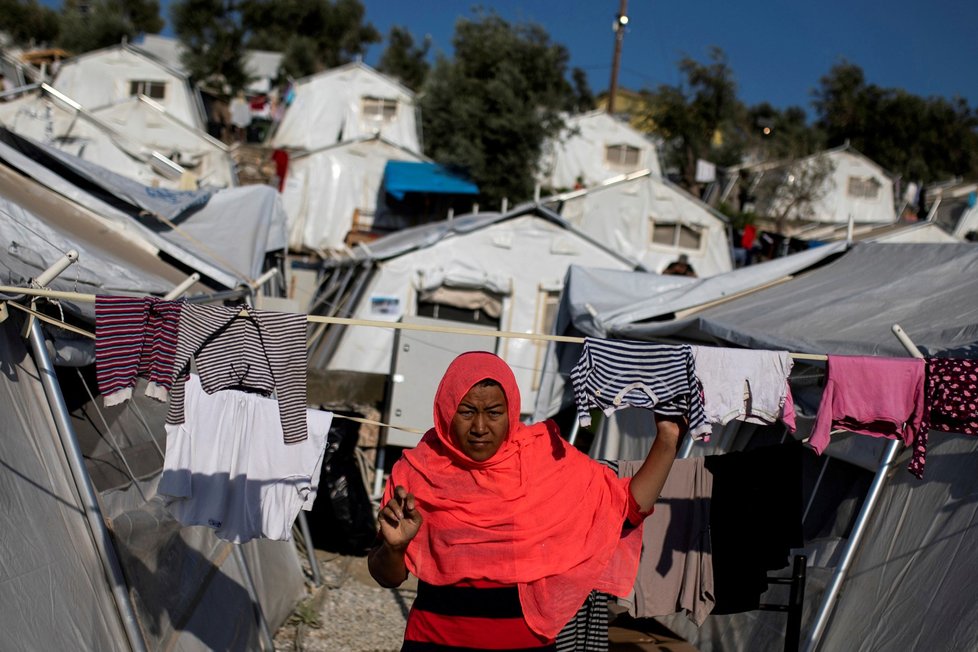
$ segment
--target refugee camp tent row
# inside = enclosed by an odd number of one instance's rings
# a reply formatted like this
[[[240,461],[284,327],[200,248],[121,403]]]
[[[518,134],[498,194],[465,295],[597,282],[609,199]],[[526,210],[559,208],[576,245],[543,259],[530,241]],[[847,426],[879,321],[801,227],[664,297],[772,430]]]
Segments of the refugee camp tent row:
[[[5,642],[14,649],[169,649],[180,650],[257,649],[290,613],[306,589],[294,543],[255,540],[237,547],[217,538],[209,528],[181,528],[155,494],[163,462],[165,405],[141,396],[116,406],[103,407],[93,373],[94,346],[88,337],[37,321],[28,328],[25,316],[8,301],[0,333],[0,396],[8,430],[0,443],[0,479],[7,507],[3,512],[5,574],[0,596]],[[6,133],[0,156],[0,234],[8,244],[0,253],[3,284],[24,288],[73,250],[79,258],[46,286],[63,291],[144,296],[166,294],[194,271],[202,279],[189,287],[194,299],[250,295],[249,279],[262,270],[270,241],[284,247],[284,223],[274,190],[257,188],[226,203],[222,194],[158,195],[94,169],[60,151],[40,164],[9,143],[24,145]],[[78,301],[37,299],[32,305],[44,315],[93,331],[93,304]],[[234,261],[207,262],[207,251],[217,238],[236,242],[242,219],[256,235],[239,250],[222,247]],[[195,252],[183,246],[193,241],[138,220],[144,211],[166,215],[201,239]]]
[[[840,255],[841,243],[746,268],[712,280],[674,279],[671,286],[657,277],[633,271],[631,283],[619,272],[570,268],[556,327],[557,334],[797,352],[791,383],[800,440],[808,436],[821,396],[825,362],[803,359],[803,355],[861,355],[906,358],[911,353],[891,329],[898,323],[924,356],[974,358],[978,351],[978,303],[962,298],[978,296],[978,249],[966,244],[899,244],[866,242]],[[801,629],[803,650],[973,649],[978,643],[978,634],[967,598],[976,561],[969,537],[976,526],[972,502],[978,446],[975,438],[932,431],[924,478],[920,481],[906,470],[911,451],[890,440],[843,433],[835,436],[821,458],[806,450],[801,481],[805,510],[802,524],[809,567]],[[698,628],[681,614],[660,620],[702,650],[781,649],[785,622],[782,614],[752,611],[710,617]],[[626,409],[603,421],[594,434],[591,456],[613,459],[639,459],[649,447],[648,420]],[[689,455],[700,456],[750,450],[786,438],[783,427],[735,423],[715,428],[710,442],[691,445]],[[566,377],[577,356],[574,343],[555,347],[534,417],[552,415],[571,402],[567,388],[545,394],[554,376]]]
[[[234,164],[226,145],[172,116],[160,104],[144,95],[130,97],[91,111],[47,84],[41,84],[19,97],[0,106],[0,123],[14,133],[57,148],[146,185],[173,189],[224,188],[238,185]]]

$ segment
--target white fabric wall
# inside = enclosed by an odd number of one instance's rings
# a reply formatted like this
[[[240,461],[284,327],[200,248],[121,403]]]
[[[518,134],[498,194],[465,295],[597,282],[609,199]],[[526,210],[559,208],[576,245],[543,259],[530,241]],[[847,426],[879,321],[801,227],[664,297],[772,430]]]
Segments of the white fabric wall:
[[[710,212],[704,204],[676,187],[648,174],[636,179],[593,189],[566,200],[561,215],[582,231],[622,255],[640,262],[651,271],[660,272],[681,254],[686,254],[699,277],[706,277],[733,270],[726,224]],[[701,230],[700,248],[686,249],[652,242],[652,225],[654,221],[692,225]]]
[[[388,160],[418,161],[423,159],[377,139],[325,150],[294,158],[290,162],[282,192],[282,202],[289,220],[289,243],[291,248],[319,250],[343,249],[345,237],[351,227],[355,210],[364,216],[372,216],[376,209],[376,202],[383,178],[384,169]]]
[[[362,63],[357,63],[324,72],[300,81],[295,88],[295,98],[272,137],[272,147],[313,151],[338,143],[377,135],[412,152],[421,152],[416,120],[414,95],[402,86]],[[397,100],[397,116],[390,122],[383,124],[364,119],[362,115],[362,97],[372,97]]]
[[[353,317],[367,319],[398,319],[401,315],[382,316],[371,313],[370,296],[398,297],[403,314],[414,315],[416,310],[416,287],[423,275],[430,277],[440,275],[450,278],[483,279],[483,286],[509,286],[510,291],[504,298],[500,330],[536,332],[541,287],[557,290],[561,288],[567,269],[571,264],[616,269],[628,269],[623,262],[585,240],[547,220],[530,215],[498,223],[483,229],[462,235],[451,236],[430,247],[414,251],[381,263]],[[366,327],[346,329],[329,369],[389,374],[393,331]],[[546,343],[520,339],[500,340],[497,353],[512,366],[522,393],[523,412],[532,411],[536,394],[534,384],[543,361]]]
[[[600,110],[581,115],[567,118],[567,127],[560,142],[551,142],[545,148],[542,183],[554,189],[573,189],[579,176],[586,188],[616,176],[648,168],[654,176],[662,176],[657,151],[653,143],[632,127]],[[636,147],[640,150],[639,159],[635,166],[626,167],[608,165],[606,161],[606,145],[624,144]]]
[[[820,200],[814,203],[811,214],[801,216],[789,212],[789,219],[796,219],[800,217],[817,222],[834,223],[847,223],[851,214],[855,223],[893,223],[897,220],[896,210],[894,206],[893,183],[880,167],[864,157],[847,151],[830,151],[825,153],[834,166],[834,170],[825,183],[823,195]],[[881,185],[875,199],[849,196],[847,190],[850,177],[873,178]],[[779,211],[776,203],[771,212],[776,215]]]
[[[147,148],[153,149],[174,160],[196,176],[201,184],[213,187],[224,188],[237,185],[233,159],[224,145],[191,125],[179,122],[172,116],[153,107],[138,98],[133,98],[127,101],[97,110],[95,114],[113,128]]]
[[[90,53],[64,61],[51,85],[88,109],[95,109],[130,97],[130,82],[136,80],[166,82],[166,97],[159,101],[167,111],[180,120],[199,129],[204,129],[203,119],[187,79],[175,74],[163,66],[150,59],[122,46],[118,46]]]
[[[188,162],[188,170],[195,174],[203,184],[221,188],[236,185],[233,161],[225,148],[205,134],[187,125],[178,124],[152,107],[135,98],[92,112],[116,135],[47,97],[35,93],[0,105],[0,121],[13,132],[53,146],[149,186],[179,189],[179,177],[162,175],[147,162],[154,150],[165,156]]]

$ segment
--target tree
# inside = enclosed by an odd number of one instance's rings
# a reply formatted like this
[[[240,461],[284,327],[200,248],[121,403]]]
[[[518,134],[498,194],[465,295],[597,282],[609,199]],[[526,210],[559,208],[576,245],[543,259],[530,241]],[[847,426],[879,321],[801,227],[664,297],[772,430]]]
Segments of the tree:
[[[58,42],[61,47],[75,53],[80,53],[120,43],[123,39],[130,40],[142,33],[157,33],[164,27],[164,22],[159,12],[159,0],[95,0],[91,2],[85,2],[81,0],[65,0],[60,17],[59,37]]]
[[[686,80],[684,84],[674,86],[662,85],[656,90],[643,93],[650,108],[649,118],[665,141],[665,157],[668,165],[679,168],[682,185],[695,194],[700,190],[695,180],[696,161],[702,157],[724,166],[739,163],[743,150],[745,135],[741,127],[744,108],[737,98],[733,74],[721,49],[711,48],[709,64],[702,64],[686,56],[678,65]]]
[[[45,43],[54,41],[59,33],[59,17],[57,12],[51,8],[39,5],[36,0],[0,0],[0,31],[5,32],[16,45],[27,46],[38,43]]]
[[[856,149],[885,168],[908,179],[930,182],[957,176],[978,177],[978,116],[963,99],[921,98],[900,89],[887,89],[867,82],[861,68],[857,65],[842,61],[834,66],[821,80],[813,103],[819,115],[818,126],[825,132],[828,146],[840,145],[847,141]]]
[[[579,67],[575,67],[571,72],[571,76],[573,87],[573,106],[567,107],[568,111],[575,113],[583,113],[594,109],[596,104],[594,95],[589,85],[585,71]]]
[[[241,22],[241,16],[234,0],[177,0],[171,6],[171,16],[175,32],[185,48],[182,63],[193,78],[200,82],[206,82],[232,93],[245,87],[249,79],[244,67],[244,29]]]
[[[777,233],[783,233],[787,220],[806,220],[813,216],[815,204],[827,194],[830,186],[826,182],[834,171],[834,165],[827,155],[821,153],[816,155],[796,160],[786,164],[765,170],[761,175],[754,190],[757,213],[773,219]]]
[[[413,38],[409,31],[405,28],[393,26],[388,36],[388,44],[379,61],[378,70],[399,80],[402,84],[415,91],[420,89],[428,73],[430,67],[426,59],[431,43],[430,35],[425,37],[423,46],[416,46]]]
[[[824,148],[824,137],[818,129],[809,125],[804,109],[797,107],[789,107],[781,111],[766,102],[747,108],[744,130],[748,135],[748,149],[752,150],[757,160],[795,159],[810,155]]]
[[[284,52],[283,70],[286,75],[300,77],[344,64],[364,55],[369,45],[381,42],[381,35],[372,24],[364,22],[365,8],[359,0],[240,0],[242,24],[248,35],[246,45],[250,48]]]
[[[552,43],[543,27],[532,24],[512,25],[497,15],[480,11],[473,20],[463,18],[457,22],[453,39],[454,59],[440,57],[429,74],[421,100],[426,153],[437,161],[465,170],[479,186],[483,200],[497,206],[504,197],[517,202],[530,198],[543,144],[547,138],[556,137],[564,125],[560,112],[573,100],[573,90],[565,77],[569,56],[565,46]]]

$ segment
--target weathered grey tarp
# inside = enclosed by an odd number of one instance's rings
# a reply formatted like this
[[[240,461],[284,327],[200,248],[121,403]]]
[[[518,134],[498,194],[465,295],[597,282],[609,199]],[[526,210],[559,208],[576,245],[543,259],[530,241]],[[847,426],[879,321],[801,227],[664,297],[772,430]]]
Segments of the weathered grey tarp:
[[[128,650],[127,640],[82,510],[32,357],[28,354],[16,328],[15,318],[0,325],[0,407],[4,423],[0,440],[0,584],[0,648],[15,650]]]
[[[64,177],[71,179],[75,185],[87,185],[89,192],[105,195],[111,203],[123,202],[134,208],[174,220],[185,214],[206,204],[213,192],[209,190],[194,190],[182,191],[146,186],[134,180],[115,173],[101,166],[13,132],[0,126],[0,140],[17,151]]]
[[[186,198],[169,190],[151,188],[121,177],[126,185],[136,187],[124,195],[113,194],[115,186],[97,187],[61,161],[84,163],[85,169],[90,171],[99,167],[57,150],[57,157],[45,156],[33,158],[6,141],[43,151],[50,149],[0,129],[0,156],[0,162],[18,174],[31,178],[50,191],[67,199],[109,223],[115,231],[128,234],[131,248],[155,249],[226,288],[232,288],[255,279],[262,273],[266,252],[284,249],[286,241],[286,216],[276,190],[268,186],[256,185],[211,192],[195,192]],[[22,198],[20,204],[36,213],[41,212]],[[162,212],[154,212],[154,208],[168,208]],[[40,214],[41,219],[51,219],[48,215]],[[106,175],[113,174],[106,170],[100,170]]]
[[[676,320],[640,322],[630,307],[646,298],[637,286],[630,297],[620,293],[616,300],[619,311],[629,307],[629,312],[603,323],[606,334],[616,338],[641,340],[670,338],[763,349],[787,350],[792,352],[906,356],[906,352],[889,328],[898,322],[925,354],[973,348],[978,341],[978,248],[970,244],[910,244],[860,243],[836,261],[796,278]],[[588,325],[587,296],[606,296],[593,282],[591,287],[570,292],[575,301],[568,306],[574,325]],[[607,299],[601,314],[614,312]]]

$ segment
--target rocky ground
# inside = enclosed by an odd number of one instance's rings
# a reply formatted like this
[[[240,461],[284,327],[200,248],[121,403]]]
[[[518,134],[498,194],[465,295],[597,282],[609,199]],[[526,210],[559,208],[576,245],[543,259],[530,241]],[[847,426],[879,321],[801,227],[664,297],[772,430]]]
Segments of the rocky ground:
[[[407,614],[416,594],[416,580],[411,579],[398,589],[384,589],[378,586],[368,574],[365,557],[351,557],[318,551],[323,585],[314,591],[309,599],[298,606],[290,620],[275,635],[275,647],[276,651],[337,652],[397,652],[400,648]]]
[[[416,594],[416,580],[412,577],[399,589],[381,589],[368,574],[365,557],[351,557],[317,550],[324,585],[312,591],[310,598],[299,604],[289,621],[274,635],[275,650],[279,652],[396,652],[400,649],[407,614]],[[611,626],[609,652],[697,652],[694,647],[683,641],[652,619],[634,620],[623,618]]]

